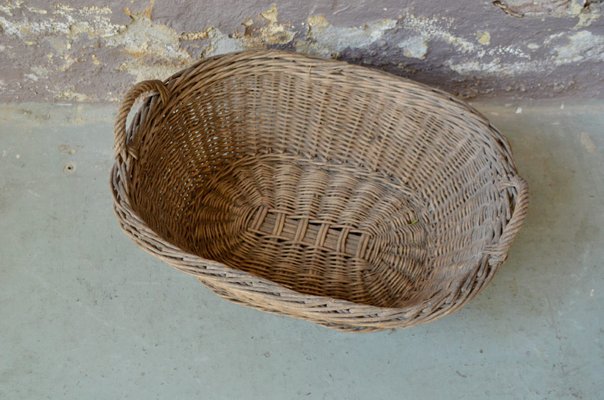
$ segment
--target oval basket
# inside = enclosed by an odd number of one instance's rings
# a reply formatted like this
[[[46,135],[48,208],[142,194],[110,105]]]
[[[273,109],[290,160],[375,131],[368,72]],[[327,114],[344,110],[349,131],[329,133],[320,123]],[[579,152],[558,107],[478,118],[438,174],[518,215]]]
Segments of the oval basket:
[[[194,275],[222,297],[263,310],[304,319],[339,330],[366,331],[405,327],[434,320],[460,308],[489,282],[504,258],[527,213],[528,187],[516,172],[507,140],[475,109],[443,92],[389,74],[357,66],[278,51],[253,51],[208,58],[164,80],[137,83],[126,95],[115,124],[115,160],[111,180],[115,210],[122,228],[139,246],[178,269]],[[147,96],[127,129],[126,120],[134,102],[143,95]]]

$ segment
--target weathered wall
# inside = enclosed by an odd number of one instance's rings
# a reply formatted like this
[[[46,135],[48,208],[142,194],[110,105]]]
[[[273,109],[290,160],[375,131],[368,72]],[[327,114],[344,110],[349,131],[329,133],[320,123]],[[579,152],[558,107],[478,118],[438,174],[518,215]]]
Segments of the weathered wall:
[[[561,95],[599,96],[604,88],[604,20],[600,16],[601,1],[575,0],[423,0],[350,0],[310,1],[232,0],[131,0],[127,1],[69,0],[56,1],[40,0],[0,0],[0,41],[0,101],[116,101],[127,87],[137,80],[166,77],[201,57],[250,48],[274,47],[290,49],[376,67],[440,87],[463,97],[498,95],[545,97]]]

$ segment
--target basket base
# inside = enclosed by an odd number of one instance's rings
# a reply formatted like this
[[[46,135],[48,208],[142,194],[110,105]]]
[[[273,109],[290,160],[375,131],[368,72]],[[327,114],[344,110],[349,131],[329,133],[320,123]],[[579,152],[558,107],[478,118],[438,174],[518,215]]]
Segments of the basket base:
[[[203,186],[191,192],[189,205],[176,225],[179,229],[169,235],[178,240],[180,232],[186,232],[188,236],[180,236],[180,246],[200,256],[265,278],[301,293],[328,297],[381,307],[403,307],[414,303],[430,273],[427,225],[422,205],[409,190],[381,176],[360,171],[350,167],[300,159],[284,154],[269,154],[239,160],[206,180]]]

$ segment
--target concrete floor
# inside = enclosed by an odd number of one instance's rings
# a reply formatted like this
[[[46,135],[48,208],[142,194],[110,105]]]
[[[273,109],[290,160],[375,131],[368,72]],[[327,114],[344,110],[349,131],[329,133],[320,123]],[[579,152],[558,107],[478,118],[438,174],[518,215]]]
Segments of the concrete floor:
[[[532,197],[529,219],[513,246],[509,260],[490,286],[462,311],[431,324],[405,330],[359,335],[337,333],[302,321],[266,314],[226,302],[188,276],[169,268],[137,248],[119,230],[112,212],[108,180],[112,157],[112,122],[116,106],[38,105],[2,105],[0,113],[0,399],[405,399],[602,399],[604,379],[604,104],[566,104],[562,110],[560,102],[531,105],[476,104],[511,140],[520,172],[530,183]]]

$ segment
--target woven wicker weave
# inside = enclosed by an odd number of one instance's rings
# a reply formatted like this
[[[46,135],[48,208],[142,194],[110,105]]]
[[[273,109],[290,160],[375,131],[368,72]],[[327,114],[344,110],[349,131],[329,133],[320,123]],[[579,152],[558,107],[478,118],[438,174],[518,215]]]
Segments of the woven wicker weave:
[[[143,81],[128,91],[115,125],[115,164],[111,174],[116,213],[123,229],[138,245],[177,268],[193,275],[223,297],[261,309],[305,319],[339,330],[364,331],[406,327],[436,319],[458,309],[482,289],[506,257],[509,248],[527,213],[527,186],[517,174],[506,139],[478,112],[443,92],[389,74],[343,63],[276,51],[238,53],[206,59],[164,81]],[[126,131],[126,119],[136,99],[144,94],[148,95]]]

